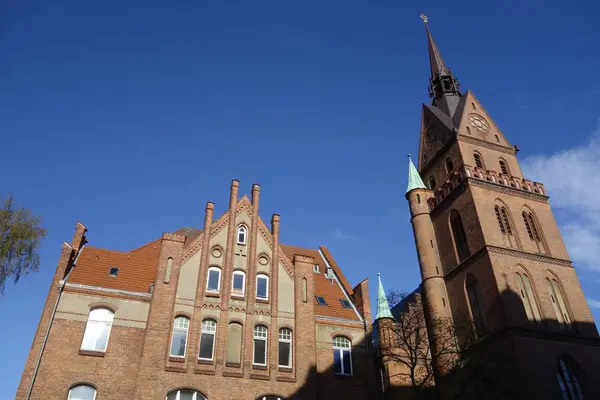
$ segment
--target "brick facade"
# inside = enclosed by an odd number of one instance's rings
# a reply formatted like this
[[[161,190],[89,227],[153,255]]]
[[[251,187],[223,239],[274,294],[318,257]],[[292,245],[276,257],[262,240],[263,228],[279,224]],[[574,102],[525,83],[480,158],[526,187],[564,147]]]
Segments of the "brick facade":
[[[84,245],[86,227],[78,223],[73,243],[64,245],[54,279],[16,397],[26,400],[49,322],[54,315],[29,399],[66,399],[71,388],[79,384],[89,384],[97,390],[96,399],[164,399],[168,393],[178,389],[193,389],[210,399],[258,399],[271,394],[284,399],[315,399],[370,398],[377,389],[373,384],[370,339],[371,313],[366,279],[353,290],[326,248],[307,249],[279,244],[279,215],[273,215],[270,230],[258,216],[259,186],[253,184],[251,200],[245,196],[238,200],[238,181],[231,184],[230,208],[224,215],[213,221],[214,204],[207,203],[203,230],[186,229],[163,234],[161,238],[126,254]],[[90,310],[99,307],[109,308],[114,314],[106,351],[80,351]],[[338,335],[352,340],[352,375],[335,374],[333,340]],[[172,357],[170,351],[174,318],[185,315],[189,320],[185,357]],[[208,318],[216,322],[213,360],[203,360],[198,358],[202,321]],[[256,325],[268,328],[266,366],[253,365],[253,332]],[[228,362],[228,331],[231,322],[242,325],[241,363]],[[279,328],[291,329],[292,335],[292,365],[287,367],[278,366]],[[220,268],[220,290],[214,294],[207,291],[207,271],[210,266]],[[233,270],[245,273],[245,294],[237,297],[231,292]],[[257,273],[268,277],[268,300],[255,297]],[[243,243],[238,240],[238,229],[242,224],[248,229]],[[318,305],[315,296],[327,298],[327,305]],[[110,276],[109,269],[119,268],[117,276]],[[341,299],[351,302],[352,308],[343,307]]]

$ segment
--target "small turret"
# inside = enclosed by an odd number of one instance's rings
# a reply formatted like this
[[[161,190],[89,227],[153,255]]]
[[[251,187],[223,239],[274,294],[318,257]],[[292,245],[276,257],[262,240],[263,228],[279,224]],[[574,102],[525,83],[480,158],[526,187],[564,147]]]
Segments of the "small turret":
[[[384,318],[388,318],[393,320],[394,318],[390,310],[389,304],[381,280],[380,273],[378,273],[378,286],[377,309],[377,313],[375,319],[377,321]]]

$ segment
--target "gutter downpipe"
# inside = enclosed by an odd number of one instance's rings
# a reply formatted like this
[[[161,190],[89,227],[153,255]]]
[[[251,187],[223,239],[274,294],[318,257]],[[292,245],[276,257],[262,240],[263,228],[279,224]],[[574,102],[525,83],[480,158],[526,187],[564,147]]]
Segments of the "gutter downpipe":
[[[60,299],[68,278],[71,272],[75,267],[79,257],[87,244],[82,244],[84,245],[80,248],[71,268],[67,274],[64,279],[59,281],[59,290],[55,304],[49,322],[41,348],[40,353],[37,359],[36,364],[30,385],[27,393],[26,400],[30,400],[31,395],[35,381],[41,362],[43,354],[49,335],[50,331],[57,309]]]

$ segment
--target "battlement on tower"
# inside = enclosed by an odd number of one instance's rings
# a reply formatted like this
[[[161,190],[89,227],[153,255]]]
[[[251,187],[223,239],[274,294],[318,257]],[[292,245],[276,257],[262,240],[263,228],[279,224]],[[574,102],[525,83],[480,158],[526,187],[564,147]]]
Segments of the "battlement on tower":
[[[513,176],[492,170],[487,170],[474,166],[462,164],[448,175],[445,181],[434,192],[434,196],[427,200],[431,211],[446,198],[466,179],[475,179],[493,184],[512,188],[512,189],[536,194],[546,196],[544,185],[540,183],[526,179]]]

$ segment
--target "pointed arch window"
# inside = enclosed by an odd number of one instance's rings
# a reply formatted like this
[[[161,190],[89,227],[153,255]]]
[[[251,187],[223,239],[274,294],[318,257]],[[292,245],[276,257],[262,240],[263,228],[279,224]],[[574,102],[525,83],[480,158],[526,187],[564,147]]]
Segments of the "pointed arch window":
[[[454,240],[455,245],[458,256],[459,262],[461,262],[469,256],[469,252],[466,234],[464,228],[460,215],[457,210],[452,210],[450,214],[450,222]]]
[[[480,297],[479,288],[478,283],[475,277],[471,274],[467,274],[466,281],[466,290],[467,294],[472,317],[476,332],[478,336],[482,336],[486,331],[483,315],[482,304]]]
[[[529,321],[540,322],[541,318],[539,310],[532,287],[531,282],[527,274],[523,272],[516,272],[517,286],[519,290],[521,299],[523,303],[527,317]]]
[[[429,187],[431,190],[435,190],[436,186],[436,182],[434,177],[432,176],[430,176],[429,179]]]
[[[564,356],[559,359],[557,375],[557,379],[563,399],[568,400],[583,400],[584,398],[580,380],[575,370],[575,363],[569,358]]]
[[[481,155],[478,153],[474,153],[474,155],[473,155],[476,167],[479,168],[484,169],[484,166]]]
[[[512,236],[513,232],[510,222],[509,215],[506,207],[502,206],[495,206],[495,212],[500,229],[501,233]]]
[[[446,158],[445,163],[446,172],[449,173],[450,173],[454,170],[452,160],[450,158]]]
[[[564,298],[558,282],[555,278],[546,278],[546,286],[557,320],[562,327],[567,330],[571,330],[571,319],[570,319],[565,300]]]
[[[534,241],[537,247],[539,252],[545,252],[545,247],[542,239],[541,232],[539,228],[535,217],[532,212],[523,211],[522,216],[529,238]]]
[[[240,225],[238,228],[237,233],[237,244],[245,245],[247,241],[247,229],[244,225]]]
[[[502,159],[500,159],[499,162],[501,173],[510,176],[510,172],[507,165],[506,161]]]

